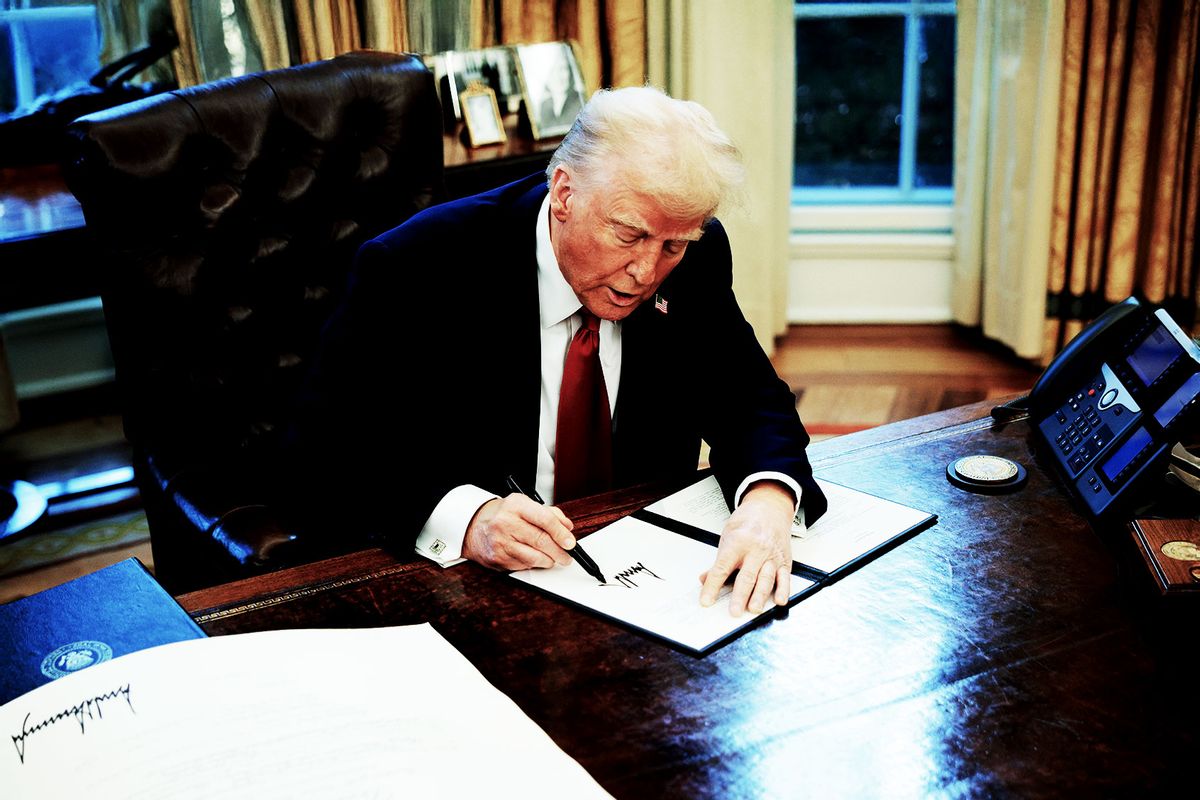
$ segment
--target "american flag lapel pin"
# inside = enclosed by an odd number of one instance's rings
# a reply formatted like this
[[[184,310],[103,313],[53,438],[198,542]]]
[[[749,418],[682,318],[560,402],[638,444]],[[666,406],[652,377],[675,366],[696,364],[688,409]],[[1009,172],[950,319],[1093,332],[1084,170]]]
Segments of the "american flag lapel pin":
[[[660,294],[656,293],[654,307],[655,305],[656,310],[665,315],[668,313],[668,301]]]

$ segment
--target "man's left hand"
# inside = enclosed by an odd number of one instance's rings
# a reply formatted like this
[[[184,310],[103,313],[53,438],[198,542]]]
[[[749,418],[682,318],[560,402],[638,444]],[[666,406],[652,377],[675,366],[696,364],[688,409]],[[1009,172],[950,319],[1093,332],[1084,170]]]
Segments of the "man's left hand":
[[[730,614],[738,617],[747,609],[756,613],[765,609],[772,598],[777,605],[786,605],[789,597],[791,566],[791,528],[795,507],[795,499],[789,490],[776,481],[760,481],[750,487],[724,527],[713,566],[699,577],[703,584],[699,602],[706,607],[714,604],[721,588],[733,573],[737,571],[730,599]]]

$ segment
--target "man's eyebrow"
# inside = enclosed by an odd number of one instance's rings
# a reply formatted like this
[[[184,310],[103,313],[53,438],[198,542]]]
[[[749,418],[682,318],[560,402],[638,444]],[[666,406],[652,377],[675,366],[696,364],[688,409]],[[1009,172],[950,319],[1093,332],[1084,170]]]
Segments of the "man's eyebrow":
[[[642,235],[649,235],[649,231],[640,223],[629,219],[615,216],[609,216],[609,222],[618,226],[623,227]],[[703,235],[703,228],[701,227],[681,235],[670,237],[674,241],[698,241]]]
[[[615,225],[631,229],[640,233],[648,233],[645,227],[638,223],[627,218],[623,218],[616,216],[609,216],[609,222]]]

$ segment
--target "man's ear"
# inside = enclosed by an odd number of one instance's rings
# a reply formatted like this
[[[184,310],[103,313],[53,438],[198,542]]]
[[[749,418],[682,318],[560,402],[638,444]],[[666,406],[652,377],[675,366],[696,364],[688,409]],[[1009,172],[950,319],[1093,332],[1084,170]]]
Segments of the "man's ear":
[[[575,192],[572,178],[567,170],[561,165],[557,165],[551,177],[549,190],[550,202],[550,212],[560,222],[565,221],[570,212],[571,206],[574,201]]]

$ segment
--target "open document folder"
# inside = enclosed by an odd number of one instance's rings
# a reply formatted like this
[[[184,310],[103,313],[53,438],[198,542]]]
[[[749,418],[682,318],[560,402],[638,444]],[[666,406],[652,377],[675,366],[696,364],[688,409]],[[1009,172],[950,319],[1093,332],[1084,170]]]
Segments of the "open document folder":
[[[729,614],[730,584],[724,587],[714,607],[699,606],[699,575],[714,563],[719,534],[731,514],[715,478],[711,476],[597,531],[582,540],[608,581],[601,585],[574,562],[566,566],[513,572],[512,577],[597,613],[635,627],[685,649],[700,653],[713,649],[771,610],[734,617]],[[812,527],[793,529],[793,567],[790,589],[791,601],[818,589],[869,560],[873,555],[936,522],[935,515],[823,480],[817,480],[829,500],[829,509]]]
[[[430,626],[373,629],[273,631],[179,642],[130,654],[48,683],[0,707],[0,724],[6,749],[0,755],[0,795],[6,800],[76,796],[95,798],[208,798],[610,797],[592,778]]]

